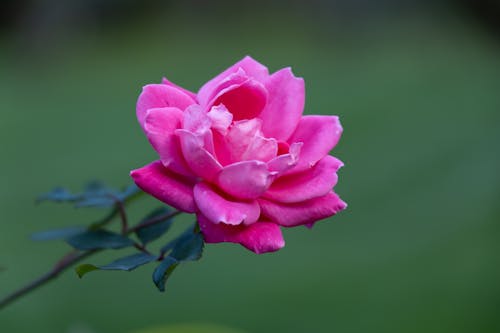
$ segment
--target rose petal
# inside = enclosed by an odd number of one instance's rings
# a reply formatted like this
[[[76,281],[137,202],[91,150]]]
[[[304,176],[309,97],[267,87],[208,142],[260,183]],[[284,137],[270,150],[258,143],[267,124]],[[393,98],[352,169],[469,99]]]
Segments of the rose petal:
[[[161,84],[151,84],[143,87],[143,90],[138,99],[136,109],[137,117],[142,128],[144,119],[148,110],[153,108],[174,107],[183,110],[195,102],[192,98],[181,90],[169,85]]]
[[[265,138],[260,134],[261,120],[254,117],[254,119],[237,121],[230,127],[225,136],[221,137],[216,137],[216,146],[217,158],[224,165],[246,160],[257,160],[266,162],[275,157],[277,153],[277,143],[275,139],[271,138]]]
[[[242,224],[235,226],[220,223],[215,225],[200,213],[197,217],[205,242],[210,243],[216,243],[225,242],[238,243],[250,250],[258,254],[276,251],[284,247],[285,243],[279,226],[273,223],[265,222],[257,222],[247,226]]]
[[[233,120],[252,119],[258,116],[265,107],[267,99],[267,92],[263,84],[253,79],[249,79],[242,83],[232,85],[220,91],[212,100],[208,105],[208,107],[215,105],[223,104],[233,115]]]
[[[223,166],[225,166],[234,162],[232,157],[233,153],[229,146],[227,142],[227,135],[224,135],[217,131],[213,131],[214,154],[218,162]]]
[[[204,148],[205,139],[201,136],[198,136],[184,129],[179,129],[174,132],[179,138],[183,155],[190,169],[198,176],[206,180],[211,181],[215,180],[222,167],[219,162],[215,159],[213,155]]]
[[[220,188],[227,193],[240,199],[254,199],[258,197],[267,190],[275,176],[269,172],[266,163],[252,160],[253,161],[244,161],[231,164],[224,167],[219,174],[217,178],[217,183]]]
[[[181,87],[170,81],[166,78],[164,77],[162,80],[162,84],[164,84],[180,90],[190,97],[195,101],[196,101],[196,94],[182,87]]]
[[[250,143],[246,150],[243,154],[241,158],[243,160],[256,160],[266,162],[272,159],[277,156],[278,146],[277,141],[273,138],[265,138],[260,135],[256,135]]]
[[[229,112],[225,106],[221,104],[217,106],[213,106],[207,115],[210,119],[212,124],[212,128],[216,130],[223,135],[226,135],[229,127],[231,124],[233,119],[233,115]]]
[[[282,174],[293,167],[298,163],[300,152],[303,143],[293,143],[289,148],[289,152],[286,154],[280,155],[276,157],[268,162],[268,167],[271,172],[276,172],[278,176]]]
[[[253,59],[248,55],[241,60],[218,75],[203,85],[199,91],[197,95],[199,101],[201,105],[206,105],[213,95],[213,93],[216,88],[220,83],[223,80],[232,74],[238,72],[239,68],[243,69],[247,76],[252,77],[261,82],[263,82],[269,75],[267,68],[263,65]]]
[[[256,201],[242,202],[227,199],[217,193],[207,183],[200,182],[194,186],[194,198],[197,205],[202,214],[215,224],[222,223],[233,225],[238,225],[242,223],[248,225],[257,221],[260,214],[260,208]]]
[[[203,139],[203,148],[212,155],[214,152],[214,146],[212,133],[210,129],[212,124],[211,120],[199,105],[191,105],[184,111],[183,124],[183,129],[184,129]]]
[[[266,137],[272,137],[278,140],[286,141],[294,131],[298,124],[303,112],[305,99],[305,90],[303,78],[298,78],[294,76],[290,68],[284,68],[271,75],[265,83],[265,87],[268,93],[267,104],[259,117],[263,120],[263,124],[262,131]]]
[[[214,139],[215,149],[218,161],[223,165],[226,165],[237,162],[242,161],[243,155],[246,151],[256,135],[258,134],[261,126],[261,119],[251,119],[249,120],[243,120],[234,122],[232,126],[230,126],[226,135],[225,136],[214,133]]]
[[[287,204],[283,203],[279,203],[264,199],[258,199],[261,209],[263,215],[273,222],[286,227],[291,227],[305,224],[309,224],[336,214],[338,212],[346,208],[347,204],[340,199],[336,193],[330,191],[327,195],[298,203],[291,203]]]
[[[293,173],[307,169],[311,167],[319,160],[328,154],[332,148],[336,145],[340,138],[342,130],[339,120],[337,116],[304,116],[300,121],[298,127],[288,141],[289,143],[298,142],[303,142],[298,163],[289,173]]]
[[[195,104],[190,106],[184,111],[183,116],[183,124],[182,128],[195,134],[204,134],[210,129],[211,125],[211,120],[203,110],[200,106]]]
[[[326,195],[335,185],[337,181],[337,170],[343,165],[341,161],[329,155],[319,161],[312,169],[291,175],[287,175],[276,179],[267,191],[263,195],[264,198],[277,202],[288,203],[299,202]]]
[[[146,134],[157,135],[166,135],[173,134],[176,129],[181,128],[183,116],[183,112],[179,109],[174,107],[165,107],[163,108],[155,108],[149,109],[146,113],[144,121],[144,129],[146,132]]]
[[[160,161],[156,161],[139,169],[133,170],[130,174],[137,186],[145,192],[150,194],[159,200],[182,211],[190,213],[194,213],[196,210],[193,194],[193,188],[194,184],[193,180],[173,173],[164,167]]]
[[[218,95],[222,91],[230,87],[234,86],[238,86],[245,82],[251,79],[241,67],[235,72],[226,77],[217,84],[211,92],[207,99],[203,99],[200,101],[200,105],[208,106],[210,103],[210,101],[214,102],[214,97]]]
[[[168,108],[159,108],[149,109],[144,120],[144,130],[152,146],[158,153],[164,166],[177,173],[187,176],[193,176],[183,157],[178,137],[173,132],[181,126],[183,114],[180,109]]]

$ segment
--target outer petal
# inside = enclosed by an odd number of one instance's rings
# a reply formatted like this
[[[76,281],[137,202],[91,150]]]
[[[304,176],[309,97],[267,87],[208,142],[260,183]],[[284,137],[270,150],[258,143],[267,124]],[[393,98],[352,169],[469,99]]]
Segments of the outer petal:
[[[298,163],[289,173],[293,173],[307,169],[311,167],[319,160],[328,154],[332,148],[336,145],[340,138],[342,130],[339,120],[337,116],[303,116],[296,130],[288,141],[289,143],[298,142],[303,142]]]
[[[303,78],[298,78],[294,76],[290,68],[284,68],[271,75],[265,83],[268,94],[267,105],[259,116],[263,121],[263,125],[262,130],[266,137],[272,137],[278,140],[286,141],[294,131],[298,124],[303,112],[305,99],[305,90]]]
[[[183,110],[195,102],[192,98],[181,90],[169,85],[161,84],[151,84],[143,87],[143,90],[138,99],[136,109],[138,120],[142,127],[147,110],[152,108],[175,107]]]
[[[232,85],[222,90],[208,103],[208,107],[215,105],[223,104],[233,115],[233,120],[252,119],[258,116],[265,107],[268,95],[264,85],[253,79],[249,79],[242,83]]]
[[[159,200],[182,211],[190,213],[194,213],[196,210],[193,194],[193,189],[194,183],[191,179],[180,176],[171,172],[164,167],[160,161],[156,161],[139,169],[133,170],[130,174],[137,186],[145,192],[150,194]]]
[[[347,204],[340,199],[333,191],[322,197],[316,198],[298,203],[285,204],[283,203],[278,203],[263,199],[257,199],[261,207],[262,214],[272,221],[282,226],[289,227],[306,224],[310,224],[333,215],[347,207]]]
[[[319,161],[312,169],[286,176],[281,177],[275,180],[268,190],[263,195],[263,197],[277,202],[288,203],[301,202],[325,195],[330,192],[337,182],[337,171],[343,164],[340,160],[328,155]]]
[[[210,222],[207,218],[202,215],[198,215],[198,221],[206,243],[216,243],[225,242],[238,243],[250,250],[258,254],[277,251],[286,245],[279,226],[273,223],[265,222],[257,222],[248,226],[243,225],[233,226],[220,223],[216,224]]]
[[[212,154],[210,153],[203,147],[204,143],[204,138],[196,135],[184,129],[179,129],[174,132],[179,136],[182,151],[185,159],[190,169],[197,175],[205,180],[212,181],[216,178],[222,167]]]
[[[227,193],[239,199],[254,199],[258,197],[267,190],[275,176],[267,170],[267,163],[252,160],[234,163],[224,167],[217,178],[217,183],[220,188]]]
[[[228,199],[223,197],[214,191],[208,184],[202,182],[195,185],[194,190],[194,199],[200,211],[207,219],[216,224],[221,223],[233,225],[245,224],[246,225],[252,224],[258,220],[260,213],[260,208],[256,201],[244,202],[240,202]]]
[[[211,80],[204,84],[199,91],[197,96],[198,96],[199,103],[203,105],[207,104],[211,96],[213,96],[213,92],[222,80],[223,80],[230,75],[237,72],[241,68],[250,77],[252,77],[261,82],[264,82],[269,75],[266,67],[253,59],[248,55],[241,60],[218,75]]]
[[[162,80],[162,84],[164,84],[180,90],[190,97],[194,100],[196,101],[196,94],[182,87],[181,87],[170,81],[166,78],[163,78]]]
[[[157,108],[148,110],[144,122],[144,130],[149,140],[153,147],[158,153],[164,166],[175,172],[179,173],[186,176],[193,176],[183,157],[178,137],[174,133],[175,130],[181,126],[183,114],[180,109],[166,107],[168,108]]]

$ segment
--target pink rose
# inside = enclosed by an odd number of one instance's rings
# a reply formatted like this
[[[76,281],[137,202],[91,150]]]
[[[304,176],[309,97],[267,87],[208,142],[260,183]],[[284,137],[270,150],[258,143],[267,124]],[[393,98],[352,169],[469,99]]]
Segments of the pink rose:
[[[195,94],[164,79],[162,84],[145,85],[137,103],[137,117],[150,142],[161,159],[131,172],[131,176],[141,189],[167,204],[185,212],[196,213],[201,230],[207,243],[229,242],[238,243],[256,253],[276,251],[285,245],[280,227],[309,226],[344,209],[346,205],[332,189],[337,181],[337,171],[344,163],[329,154],[340,138],[342,129],[337,116],[302,116],[305,94],[303,79],[295,77],[290,68],[284,68],[270,75],[266,67],[247,56],[208,82]]]

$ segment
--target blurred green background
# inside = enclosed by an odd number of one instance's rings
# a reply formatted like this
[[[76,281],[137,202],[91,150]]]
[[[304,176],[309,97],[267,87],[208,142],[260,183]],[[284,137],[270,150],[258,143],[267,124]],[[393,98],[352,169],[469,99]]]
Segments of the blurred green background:
[[[100,178],[118,187],[130,182],[128,172],[156,158],[135,120],[135,102],[142,86],[165,77],[194,91],[212,77],[248,53],[274,71],[287,65],[306,80],[306,114],[339,114],[345,133],[333,153],[345,162],[336,189],[350,208],[312,228],[284,229],[287,246],[277,253],[259,256],[233,244],[207,245],[202,261],[184,265],[173,274],[165,294],[157,292],[151,281],[152,266],[145,266],[132,273],[98,271],[79,280],[72,271],[0,312],[0,332],[130,332],[149,327],[193,322],[220,325],[247,332],[500,332],[500,285],[500,50],[499,7],[497,1],[292,1],[288,2],[120,1],[4,1],[1,5],[0,55],[0,297],[44,272],[69,248],[63,243],[36,243],[29,240],[31,232],[88,222],[104,214],[49,204],[34,206],[34,197],[58,184],[76,190],[89,179]],[[132,217],[137,219],[158,203],[146,198],[132,207]],[[87,260],[99,265],[128,251],[119,251]],[[180,229],[193,218],[187,216],[177,220]]]

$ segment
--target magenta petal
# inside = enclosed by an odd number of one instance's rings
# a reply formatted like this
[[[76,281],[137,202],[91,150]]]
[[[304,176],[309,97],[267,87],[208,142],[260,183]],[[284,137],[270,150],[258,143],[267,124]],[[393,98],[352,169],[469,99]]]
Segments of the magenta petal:
[[[342,130],[339,120],[337,116],[303,116],[296,130],[288,141],[289,143],[298,142],[303,142],[298,163],[289,173],[293,173],[307,169],[313,166],[320,159],[329,154],[330,150],[336,145],[340,138]]]
[[[146,132],[146,134],[157,135],[166,135],[173,134],[176,129],[181,128],[182,121],[183,117],[183,113],[180,109],[173,107],[166,107],[162,108],[155,108],[149,109],[146,113],[144,121],[144,129]]]
[[[184,111],[183,124],[183,129],[188,131],[198,138],[202,138],[202,147],[209,153],[213,155],[214,153],[214,148],[213,135],[211,129],[212,122],[205,111],[198,105],[192,105]]]
[[[213,155],[204,148],[205,139],[201,136],[198,136],[184,129],[179,129],[175,131],[179,138],[183,155],[190,169],[198,176],[206,180],[212,181],[216,178],[222,167],[219,162],[215,159]]]
[[[343,165],[341,161],[329,155],[319,161],[312,169],[290,175],[286,175],[275,180],[268,190],[263,195],[263,197],[277,202],[288,203],[299,202],[304,201],[325,195],[330,192],[337,182],[337,170]]]
[[[330,191],[327,195],[298,203],[293,203],[287,204],[283,203],[279,203],[264,199],[257,199],[261,207],[262,214],[272,221],[282,226],[289,227],[313,223],[319,220],[329,217],[346,208],[347,204],[340,199],[336,193]]]
[[[164,167],[160,161],[156,161],[139,169],[133,170],[130,174],[137,186],[154,197],[163,202],[182,211],[190,213],[194,213],[196,210],[193,194],[193,189],[194,183],[192,180],[173,173]]]
[[[210,129],[211,125],[211,120],[199,105],[190,105],[184,112],[183,123],[182,127],[190,132],[197,134],[204,134]]]
[[[221,93],[222,91],[234,86],[235,87],[240,85],[250,79],[242,68],[238,68],[237,72],[231,74],[219,82],[214,88],[209,96],[203,96],[200,99],[200,105],[208,106],[210,101],[214,102],[214,97]]]
[[[225,242],[238,243],[250,250],[258,254],[277,251],[282,248],[285,244],[280,227],[274,223],[264,222],[257,222],[247,226],[242,224],[235,226],[223,224],[222,223],[216,224],[210,222],[207,218],[200,214],[198,220],[205,242],[210,243],[216,243]]]
[[[264,82],[269,75],[266,67],[253,59],[249,56],[247,56],[241,60],[218,75],[206,83],[202,86],[198,93],[198,98],[201,105],[206,104],[210,100],[219,84],[230,75],[238,72],[240,68],[245,72],[248,77],[252,77],[259,81]]]
[[[267,105],[259,116],[263,121],[262,131],[266,137],[272,137],[278,140],[286,141],[295,130],[303,113],[305,98],[305,90],[303,78],[298,78],[294,76],[290,68],[284,68],[272,74],[265,83],[268,94]]]
[[[219,174],[217,181],[217,183],[221,189],[227,193],[240,199],[254,199],[258,197],[267,190],[275,176],[269,172],[266,163],[252,160],[253,161],[244,161],[235,163],[225,166]]]
[[[222,135],[226,135],[229,127],[232,124],[233,116],[227,109],[224,105],[219,105],[217,106],[213,106],[207,114],[208,118],[211,120],[212,128],[216,130],[222,134]]]
[[[243,160],[243,155],[246,151],[253,140],[260,130],[261,126],[261,122],[260,119],[252,119],[248,120],[235,121],[229,129],[227,134],[224,138],[224,143],[226,146],[224,155],[228,155],[223,159],[233,162],[237,162]]]
[[[151,84],[143,87],[143,90],[138,99],[136,107],[137,117],[142,127],[144,119],[148,110],[154,108],[175,107],[183,110],[195,102],[192,98],[181,90],[169,85],[161,84]]]
[[[244,202],[240,202],[228,199],[223,197],[217,193],[207,184],[202,182],[195,185],[194,190],[194,198],[197,205],[202,214],[214,224],[223,223],[233,225],[245,224],[248,225],[257,221],[260,214],[260,208],[256,201]]]
[[[275,157],[278,150],[278,146],[276,140],[272,138],[265,138],[260,134],[261,120],[257,118],[252,119],[237,121],[230,127],[224,137],[219,137],[217,143],[217,157],[224,165],[245,160],[257,160],[265,162]]]
[[[271,172],[276,172],[278,176],[282,174],[293,167],[298,163],[300,151],[303,144],[301,143],[294,143],[290,145],[289,152],[286,154],[280,155],[274,158],[268,162],[268,167]]]
[[[267,100],[267,92],[262,83],[252,79],[250,79],[240,84],[232,85],[220,91],[209,104],[209,106],[223,104],[233,115],[233,120],[252,119],[258,116],[263,110]]]
[[[153,147],[158,153],[164,166],[177,173],[187,176],[193,176],[183,157],[178,137],[174,133],[175,130],[181,126],[183,112],[176,108],[156,108],[148,110],[144,122],[144,130],[149,140]]]
[[[247,160],[256,160],[266,162],[276,157],[278,148],[276,140],[272,138],[265,138],[260,134],[261,120],[257,118],[252,119],[237,121],[230,126],[225,136],[214,136],[218,160],[224,165]]]
[[[166,78],[163,78],[162,80],[162,84],[164,84],[180,90],[190,97],[194,100],[196,101],[196,94],[182,87],[181,87],[170,81]]]
[[[274,138],[265,138],[257,134],[250,143],[246,150],[242,155],[242,160],[256,160],[266,162],[276,157],[278,149],[278,144]]]

